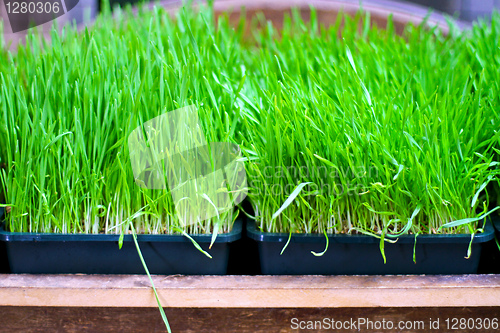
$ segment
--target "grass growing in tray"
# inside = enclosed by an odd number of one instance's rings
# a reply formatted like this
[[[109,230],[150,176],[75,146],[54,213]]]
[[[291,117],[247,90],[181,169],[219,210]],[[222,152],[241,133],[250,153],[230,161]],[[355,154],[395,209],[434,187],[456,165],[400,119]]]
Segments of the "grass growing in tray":
[[[491,198],[485,189],[488,184],[497,181],[499,137],[499,16],[495,14],[492,26],[480,25],[465,33],[454,32],[446,38],[438,31],[409,26],[402,37],[397,36],[391,24],[385,30],[370,28],[367,20],[360,31],[356,20],[347,20],[340,40],[337,27],[319,30],[313,16],[312,24],[288,20],[280,39],[272,28],[258,36],[261,47],[257,52],[259,56],[248,60],[252,65],[251,74],[261,77],[242,89],[248,102],[242,104],[250,116],[245,122],[247,155],[252,161],[247,168],[251,178],[249,195],[255,208],[258,227],[267,232],[358,233],[393,236],[404,234],[459,233],[477,233],[479,218],[487,213]],[[453,228],[442,229],[443,225]]]
[[[258,227],[269,232],[358,233],[392,237],[403,234],[477,233],[479,219],[495,204],[488,187],[497,182],[500,139],[500,75],[499,68],[500,16],[495,14],[491,25],[482,23],[463,33],[453,28],[449,37],[432,28],[408,26],[402,36],[397,36],[391,22],[383,29],[372,26],[366,13],[353,18],[340,16],[336,24],[327,28],[318,26],[314,12],[308,24],[294,14],[286,19],[281,33],[264,21],[263,28],[245,34],[245,21],[232,28],[224,17],[216,22],[210,9],[197,13],[182,9],[173,19],[161,8],[150,12],[140,10],[136,19],[128,12],[117,12],[114,20],[104,17],[79,34],[66,29],[61,37],[54,32],[51,45],[40,45],[32,35],[16,55],[1,54],[0,79],[0,159],[8,165],[1,178],[7,202],[13,207],[7,221],[11,231],[90,233],[130,231],[126,220],[131,218],[138,233],[173,233],[180,225],[168,190],[144,190],[135,185],[128,157],[127,137],[135,127],[165,112],[195,103],[208,140],[239,143],[245,155],[250,197]],[[229,231],[238,212],[228,212],[217,218],[201,221],[184,230],[190,233],[209,233],[218,222],[223,225],[221,232]]]
[[[232,53],[231,39],[239,39],[226,23],[216,34],[212,16],[197,16],[192,11],[180,11],[176,21],[169,19],[163,8],[151,12],[141,12],[136,19],[129,13],[117,13],[115,19],[100,18],[93,27],[77,35],[73,30],[65,30],[62,36],[52,33],[52,45],[41,46],[33,36],[29,36],[26,48],[22,46],[0,73],[0,107],[2,118],[0,129],[1,160],[9,166],[2,176],[2,184],[12,211],[7,220],[8,230],[23,232],[110,233],[130,232],[129,219],[133,219],[137,233],[175,233],[181,229],[188,233],[211,233],[216,223],[220,225],[219,232],[230,232],[238,211],[226,212],[217,217],[184,226],[177,218],[169,191],[143,189],[136,185],[130,163],[127,137],[137,126],[168,111],[192,104],[198,108],[208,142],[227,141],[233,139],[238,111],[234,109],[234,91],[240,82],[232,80],[242,72]],[[222,45],[219,50],[214,45],[214,38]]]

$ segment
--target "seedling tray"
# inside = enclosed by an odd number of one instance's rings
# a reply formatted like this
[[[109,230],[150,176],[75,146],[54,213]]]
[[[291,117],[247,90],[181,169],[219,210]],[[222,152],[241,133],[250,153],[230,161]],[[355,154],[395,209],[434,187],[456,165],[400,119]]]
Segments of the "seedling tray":
[[[0,229],[0,241],[5,243],[11,273],[50,274],[80,273],[91,274],[146,274],[131,235],[125,235],[122,248],[118,246],[119,235],[89,234],[21,233],[5,231],[3,225]],[[226,273],[227,269],[229,253],[229,244],[241,238],[242,228],[242,220],[237,220],[231,233],[219,234],[211,249],[208,249],[211,239],[211,235],[189,235],[206,251],[212,255],[212,260],[196,249],[189,239],[181,235],[137,235],[141,251],[151,274],[158,274],[221,275]]]
[[[495,222],[493,222],[497,237],[500,241],[500,218],[495,220],[493,221]]]
[[[7,258],[5,243],[0,241],[0,273],[7,273],[9,272],[9,268]],[[0,224],[2,224],[4,212],[4,208],[0,206]]]
[[[483,233],[475,235],[472,245],[472,252],[470,258],[465,259],[470,241],[470,235],[463,234],[453,235],[419,235],[415,246],[415,237],[411,235],[400,236],[396,243],[385,243],[385,253],[387,260],[385,265],[380,250],[380,240],[374,237],[363,235],[328,235],[329,243],[328,249],[323,256],[314,256],[311,251],[319,253],[325,250],[326,238],[321,234],[292,234],[290,242],[281,256],[280,253],[289,238],[289,234],[281,233],[268,233],[259,231],[253,223],[247,223],[247,235],[258,243],[261,269],[263,274],[278,275],[377,275],[400,274],[469,274],[477,272],[482,246],[494,238],[494,230],[492,224],[488,220]],[[416,262],[413,261],[414,245]]]
[[[479,266],[478,273],[483,274],[500,274],[500,252],[498,247],[495,241],[491,241],[483,246],[480,264]],[[496,232],[496,238],[500,240],[500,220],[494,213],[496,218],[492,218],[494,228]]]

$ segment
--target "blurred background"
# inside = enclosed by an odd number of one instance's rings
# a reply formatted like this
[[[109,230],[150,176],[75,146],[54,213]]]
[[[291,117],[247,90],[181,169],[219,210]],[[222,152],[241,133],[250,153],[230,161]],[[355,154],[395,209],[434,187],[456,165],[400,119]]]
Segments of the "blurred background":
[[[460,27],[466,27],[479,18],[489,18],[494,9],[500,10],[500,0],[361,0],[271,0],[267,1],[253,0],[215,0],[215,4],[227,4],[233,8],[248,4],[255,7],[256,3],[262,2],[262,6],[269,8],[277,6],[311,3],[315,7],[334,4],[334,6],[360,6],[369,7],[378,11],[397,12],[408,17],[425,17],[431,9],[431,21],[446,24],[446,15],[451,16],[457,20]],[[80,25],[91,22],[101,9],[101,0],[80,0],[74,9],[56,19],[60,27],[69,23]],[[27,31],[12,33],[6,13],[5,0],[0,0],[0,22],[3,26],[4,46],[14,51],[18,43],[23,40],[26,35]],[[129,4],[136,4],[141,0],[109,0],[112,7],[117,6],[125,6]],[[53,22],[48,22],[38,27],[38,31],[46,38],[50,32]],[[183,0],[160,0],[164,6],[180,4]]]
[[[392,6],[394,2],[405,3],[412,3],[431,8],[440,12],[445,13],[461,20],[471,22],[480,17],[490,17],[494,8],[500,9],[500,0],[391,0],[387,1],[381,0],[371,0],[363,2],[373,2],[382,4],[386,3],[387,5]],[[117,4],[122,5],[128,3],[136,3],[140,0],[109,0],[113,6]],[[354,0],[345,0],[344,2],[358,3],[364,1]],[[93,0],[81,0],[89,3]]]
[[[386,0],[371,0],[367,1],[351,0],[342,0],[341,2],[359,3],[362,2],[379,3],[383,5],[394,6],[394,2],[402,3],[415,4],[427,7],[452,16],[458,19],[471,22],[480,17],[489,17],[494,9],[500,9],[500,0]],[[110,0],[112,6],[117,4],[122,5],[129,3],[136,3],[140,0]],[[89,3],[93,0],[80,0]],[[178,1],[173,0],[174,3]]]
[[[500,0],[413,0],[409,2],[436,9],[435,10],[443,12],[458,18],[458,19],[471,22],[480,17],[490,17],[493,10],[495,9],[500,10]]]
[[[394,6],[393,2],[406,3],[411,3],[427,7],[452,16],[458,19],[471,22],[480,17],[489,17],[494,9],[500,9],[500,0],[387,0],[389,1],[381,0],[372,0],[363,2],[372,2]],[[129,3],[136,3],[140,0],[109,0],[112,6],[117,4],[122,5]],[[358,3],[364,1],[354,0],[345,0],[344,2]],[[93,0],[80,0],[85,1],[90,4]],[[96,4],[94,7],[98,7]]]

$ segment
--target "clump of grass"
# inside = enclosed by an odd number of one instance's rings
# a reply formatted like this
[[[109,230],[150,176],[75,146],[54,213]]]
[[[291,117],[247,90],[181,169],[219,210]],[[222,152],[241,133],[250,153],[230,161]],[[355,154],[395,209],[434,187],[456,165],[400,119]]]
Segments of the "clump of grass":
[[[499,53],[500,45],[500,12],[493,12],[491,20],[480,19],[477,24],[470,34],[470,38],[467,41],[468,61],[476,72],[481,72],[486,77],[488,88],[484,95],[484,106],[490,108],[495,111],[487,121],[486,124],[494,133],[497,141],[493,148],[496,156],[495,159],[500,161],[500,137],[497,135],[500,130],[500,114],[498,111],[500,108],[500,74],[498,70],[500,66],[500,57]],[[496,206],[500,205],[500,198],[499,179],[492,185]]]
[[[95,25],[79,34],[67,29],[61,36],[54,33],[50,47],[39,44],[33,36],[14,56],[5,56],[10,66],[0,67],[0,108],[3,114],[0,158],[9,166],[1,178],[7,201],[13,208],[7,222],[11,231],[71,232],[130,232],[125,220],[132,216],[137,232],[172,233],[180,226],[169,190],[147,190],[136,186],[128,158],[127,137],[137,126],[167,111],[191,104],[197,106],[207,142],[227,141],[241,145],[245,154],[250,197],[260,229],[273,232],[364,233],[373,235],[428,234],[441,232],[476,233],[479,217],[485,214],[491,198],[487,185],[497,181],[499,142],[498,17],[495,13],[492,25],[478,24],[469,32],[453,31],[452,36],[443,36],[438,30],[409,25],[402,36],[397,35],[390,20],[386,28],[372,27],[366,13],[353,18],[341,16],[334,27],[319,27],[313,10],[310,22],[306,24],[296,12],[285,20],[284,29],[278,33],[270,24],[246,37],[243,20],[235,29],[224,16],[216,22],[211,9],[195,13],[185,8],[172,18],[162,8],[140,10],[136,18],[128,11],[116,11],[114,19],[102,16]],[[230,211],[216,218],[190,224],[185,231],[192,233],[210,232],[221,223],[223,232],[230,230],[237,213]],[[337,37],[342,22],[342,38]]]
[[[346,19],[341,39],[337,38],[338,25],[328,29],[318,28],[314,16],[308,25],[299,18],[288,19],[280,37],[271,29],[259,36],[260,47],[250,59],[252,73],[261,79],[249,82],[242,92],[246,110],[245,133],[250,183],[250,193],[258,226],[267,232],[364,233],[376,236],[385,235],[449,233],[474,233],[478,231],[478,222],[487,212],[490,198],[485,186],[497,179],[498,173],[498,67],[498,15],[494,16],[493,26],[476,25],[471,32],[459,33],[446,37],[437,30],[408,26],[403,36],[397,36],[390,21],[386,29],[370,28],[369,17],[364,18],[364,29],[359,32],[357,20]]]
[[[0,109],[2,113],[0,144],[0,161],[9,165],[1,177],[2,188],[12,209],[7,221],[8,230],[20,232],[96,233],[129,233],[130,227],[126,220],[131,217],[138,233],[162,234],[183,231],[189,233],[211,233],[217,224],[219,232],[230,232],[238,211],[229,211],[203,221],[179,221],[169,190],[149,190],[136,186],[129,158],[128,135],[141,124],[168,111],[192,104],[197,106],[207,142],[228,141],[233,138],[235,129],[234,90],[238,87],[241,71],[233,54],[240,43],[231,41],[240,37],[227,23],[216,30],[213,16],[207,13],[198,15],[188,10],[181,10],[175,18],[170,18],[163,8],[152,11],[141,10],[136,18],[129,12],[116,11],[114,17],[100,17],[93,27],[79,33],[67,28],[60,36],[53,30],[51,46],[40,44],[34,35],[29,35],[26,46],[22,46],[0,73]]]

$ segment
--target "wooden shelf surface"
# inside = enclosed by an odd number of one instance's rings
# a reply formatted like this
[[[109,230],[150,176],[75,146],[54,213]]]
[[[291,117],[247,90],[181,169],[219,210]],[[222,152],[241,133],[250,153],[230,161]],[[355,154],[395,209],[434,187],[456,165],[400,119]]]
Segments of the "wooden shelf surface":
[[[483,307],[500,306],[500,275],[412,276],[186,276],[175,275],[171,276],[152,276],[164,307],[187,308],[312,308],[425,307]],[[0,306],[73,307],[157,307],[147,275],[39,275],[5,274],[0,276]]]

